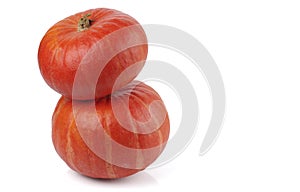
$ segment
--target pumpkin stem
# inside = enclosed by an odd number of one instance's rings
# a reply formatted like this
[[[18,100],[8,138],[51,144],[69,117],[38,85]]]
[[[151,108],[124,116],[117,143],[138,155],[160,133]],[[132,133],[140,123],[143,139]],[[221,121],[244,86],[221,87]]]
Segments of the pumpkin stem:
[[[78,23],[78,31],[83,31],[88,29],[91,25],[92,19],[91,21],[88,17],[92,14],[87,14],[82,17],[80,19]]]

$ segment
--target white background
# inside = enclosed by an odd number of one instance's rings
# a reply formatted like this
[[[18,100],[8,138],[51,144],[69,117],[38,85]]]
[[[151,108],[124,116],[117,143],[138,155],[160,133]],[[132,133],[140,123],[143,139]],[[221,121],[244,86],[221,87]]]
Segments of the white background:
[[[254,0],[250,1],[236,0],[185,1],[163,0],[131,0],[73,1],[65,0],[31,1],[12,0],[0,2],[1,23],[0,28],[0,77],[1,97],[0,102],[1,122],[0,145],[0,191],[102,191],[123,191],[184,190],[188,188],[192,191],[300,191],[300,165],[300,74],[300,5],[297,0]],[[120,10],[134,17],[142,24],[163,24],[176,27],[189,33],[198,39],[208,50],[215,60],[222,74],[226,90],[226,116],[222,131],[217,141],[210,151],[202,157],[198,155],[201,143],[208,124],[211,104],[208,89],[203,78],[198,74],[199,82],[193,82],[200,97],[199,103],[201,115],[197,134],[183,153],[172,161],[160,167],[149,169],[125,179],[107,181],[90,179],[80,176],[69,169],[55,152],[51,140],[51,117],[59,95],[48,87],[40,75],[37,62],[37,52],[40,40],[48,28],[61,19],[77,12],[96,7],[106,7]],[[178,102],[170,97],[165,97],[166,93],[158,85],[173,120],[172,134],[176,131]],[[172,108],[172,102],[177,102]]]

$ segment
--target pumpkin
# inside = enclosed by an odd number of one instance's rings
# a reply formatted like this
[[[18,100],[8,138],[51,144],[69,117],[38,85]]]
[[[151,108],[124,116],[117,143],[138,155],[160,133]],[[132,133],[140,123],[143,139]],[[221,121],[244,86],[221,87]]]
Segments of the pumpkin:
[[[114,92],[110,95],[96,100],[82,101],[72,100],[62,96],[57,105],[53,114],[52,123],[52,138],[54,146],[57,152],[70,168],[83,175],[94,178],[100,178],[109,179],[125,177],[138,172],[144,169],[157,159],[163,150],[169,137],[170,125],[167,111],[163,102],[158,93],[149,86],[144,83],[137,81],[133,81],[124,87]]]
[[[115,79],[127,68],[135,64],[135,69],[129,74],[124,77],[116,89],[123,87],[134,79],[141,70],[146,60],[148,48],[146,35],[140,24],[132,17],[126,14],[116,10],[103,8],[97,8],[78,13],[68,17],[56,23],[46,32],[39,45],[38,56],[39,69],[46,83],[53,89],[64,96],[72,99],[81,100],[88,100],[105,96],[111,94]],[[76,85],[73,84],[77,81]]]

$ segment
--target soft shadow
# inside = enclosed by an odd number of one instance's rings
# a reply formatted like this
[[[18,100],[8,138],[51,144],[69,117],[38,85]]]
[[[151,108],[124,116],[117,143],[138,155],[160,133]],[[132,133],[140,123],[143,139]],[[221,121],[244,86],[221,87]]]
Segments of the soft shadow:
[[[90,185],[96,186],[118,188],[124,188],[124,187],[129,188],[146,187],[159,185],[155,178],[145,171],[142,171],[130,176],[124,178],[114,179],[96,179],[87,177],[77,173],[69,169],[68,174],[68,175],[79,182],[84,182]]]

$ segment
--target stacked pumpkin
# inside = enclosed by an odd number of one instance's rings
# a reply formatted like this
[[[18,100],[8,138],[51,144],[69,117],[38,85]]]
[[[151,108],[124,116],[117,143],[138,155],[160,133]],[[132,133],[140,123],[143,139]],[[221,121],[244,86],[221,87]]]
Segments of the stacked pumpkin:
[[[42,75],[48,85],[62,95],[55,109],[52,119],[52,141],[57,152],[70,168],[81,174],[95,178],[119,178],[131,175],[144,169],[157,159],[165,147],[169,134],[169,121],[167,111],[159,94],[152,88],[144,83],[134,80],[143,67],[147,56],[148,48],[146,35],[141,25],[132,17],[117,10],[98,8],[75,14],[60,21],[51,27],[46,33],[40,43],[38,54],[39,67]]]

